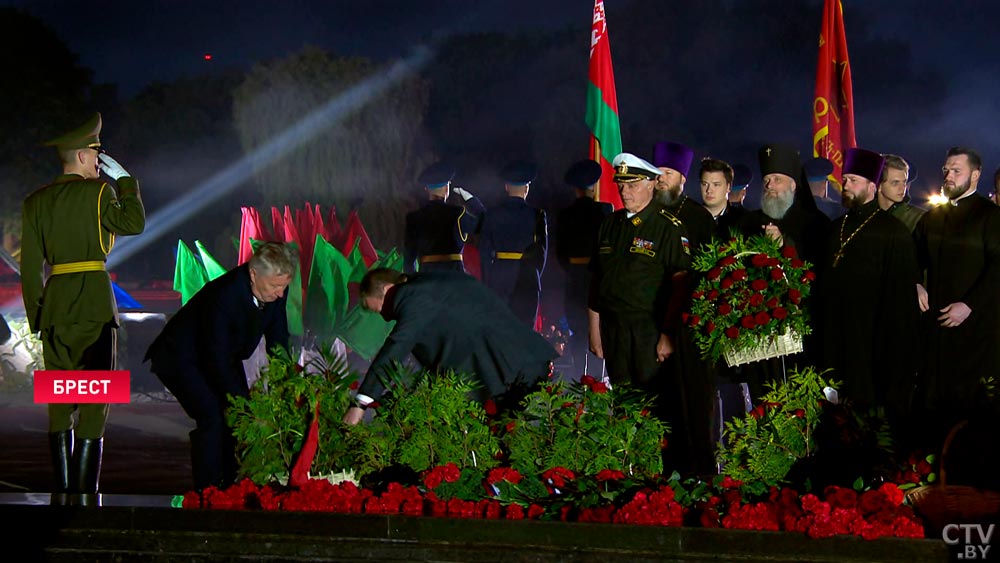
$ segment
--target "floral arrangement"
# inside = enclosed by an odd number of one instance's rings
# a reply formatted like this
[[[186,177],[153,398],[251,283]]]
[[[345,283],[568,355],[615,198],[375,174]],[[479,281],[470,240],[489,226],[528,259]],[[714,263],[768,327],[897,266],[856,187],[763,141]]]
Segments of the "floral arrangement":
[[[895,485],[887,482],[874,489],[863,491],[830,486],[820,494],[802,494],[791,488],[770,487],[763,495],[748,494],[739,481],[719,476],[710,483],[680,480],[676,475],[664,480],[628,485],[623,472],[603,471],[591,476],[576,475],[565,468],[553,468],[542,477],[543,487],[536,497],[513,502],[496,491],[528,488],[528,477],[511,468],[495,468],[485,473],[459,469],[455,464],[449,464],[423,471],[421,483],[391,483],[381,491],[360,487],[349,481],[334,484],[324,479],[311,480],[301,487],[288,489],[273,485],[260,486],[247,479],[227,489],[208,488],[201,493],[188,492],[179,503],[185,508],[246,509],[326,512],[348,514],[397,514],[432,517],[522,520],[547,520],[664,526],[697,526],[714,528],[797,532],[816,538],[853,534],[869,540],[881,537],[924,538],[924,527],[904,500],[904,493]],[[610,493],[598,504],[582,507],[560,500],[565,490],[591,488]]]
[[[786,334],[799,338],[810,333],[807,313],[802,304],[809,294],[811,282],[816,278],[810,264],[798,258],[792,246],[779,246],[778,242],[764,235],[745,237],[737,235],[728,241],[715,245],[704,245],[693,261],[693,269],[702,273],[692,296],[691,312],[685,316],[686,323],[693,329],[694,339],[704,358],[716,361],[729,350],[753,350],[765,347],[776,338]]]
[[[826,380],[812,368],[790,371],[787,382],[766,383],[769,390],[755,408],[743,418],[737,418],[726,423],[724,432],[727,446],[719,449],[718,458],[723,466],[723,473],[734,479],[757,487],[759,492],[768,487],[779,485],[797,462],[816,452],[815,434],[826,404],[824,389],[828,387],[835,388],[836,382]]]
[[[317,377],[279,353],[247,399],[236,401],[229,414],[240,438],[244,480],[224,490],[212,487],[175,498],[175,506],[198,508],[315,511],[354,514],[396,514],[431,517],[548,520],[667,526],[692,526],[797,532],[817,538],[846,533],[870,539],[883,536],[923,537],[924,527],[904,500],[901,488],[888,482],[865,486],[860,480],[851,487],[791,485],[783,477],[797,461],[813,455],[815,432],[825,408],[822,389],[831,384],[814,371],[792,372],[789,385],[777,385],[747,420],[735,422],[728,428],[729,450],[719,452],[727,473],[709,480],[661,475],[665,425],[649,414],[649,400],[626,385],[612,386],[585,375],[578,383],[547,381],[525,399],[517,412],[503,412],[491,401],[481,404],[466,398],[473,389],[468,379],[452,373],[411,373],[399,367],[392,390],[374,410],[373,420],[358,427],[346,428],[339,419],[347,405],[349,373],[345,365],[332,362]],[[318,416],[322,439],[307,480],[284,480],[313,418]]]
[[[553,382],[545,385],[525,399],[523,409],[517,411],[505,422],[503,438],[512,467],[527,474],[537,474],[554,467],[563,467],[575,473],[596,473],[604,469],[622,471],[633,477],[648,477],[662,472],[662,455],[667,429],[665,423],[650,415],[651,400],[623,383],[611,387],[585,374],[579,383]]]

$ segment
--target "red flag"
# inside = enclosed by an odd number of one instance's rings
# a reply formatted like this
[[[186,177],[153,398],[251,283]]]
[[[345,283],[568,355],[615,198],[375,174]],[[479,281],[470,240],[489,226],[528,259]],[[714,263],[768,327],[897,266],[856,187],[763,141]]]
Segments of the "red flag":
[[[308,473],[318,449],[319,439],[319,424],[320,402],[317,396],[314,412],[306,438],[300,451],[299,452],[291,470],[289,484],[294,487],[302,487],[309,479]]]
[[[852,82],[841,0],[825,0],[820,34],[814,106],[813,141],[813,156],[828,158],[833,164],[834,169],[829,178],[839,192],[844,154],[847,148],[856,147]]]
[[[591,131],[589,156],[602,165],[602,175],[595,194],[597,200],[612,203],[617,210],[622,207],[621,200],[613,179],[614,169],[611,163],[616,155],[622,152],[622,145],[614,76],[603,0],[595,0],[593,14],[589,66],[589,79],[587,95],[586,122]]]
[[[274,238],[262,223],[258,212],[255,208],[249,207],[241,207],[242,216],[241,223],[238,260],[238,265],[241,265],[250,259],[253,254],[253,250],[250,240],[274,240]]]
[[[378,255],[366,232],[356,211],[352,210],[348,217],[345,232],[344,244],[340,249],[345,256],[349,255],[356,241],[360,240],[359,249],[366,264],[369,267],[378,260]]]
[[[342,248],[344,234],[338,219],[336,208],[335,206],[331,206],[326,223],[326,232],[325,239],[332,245],[337,248]]]

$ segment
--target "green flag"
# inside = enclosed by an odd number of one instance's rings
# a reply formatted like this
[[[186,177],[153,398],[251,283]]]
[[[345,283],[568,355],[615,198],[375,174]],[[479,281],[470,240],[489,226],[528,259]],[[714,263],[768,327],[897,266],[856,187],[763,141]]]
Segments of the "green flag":
[[[208,278],[204,267],[192,251],[183,241],[179,239],[176,255],[173,289],[181,294],[181,304],[183,305],[208,282]]]
[[[347,314],[337,330],[337,336],[350,348],[366,360],[371,360],[381,347],[394,325],[394,322],[386,322],[381,315],[364,309],[356,304]]]
[[[208,280],[214,280],[227,272],[227,269],[220,265],[208,251],[201,242],[200,240],[196,240],[195,244],[201,259],[202,264]]]
[[[360,249],[360,238],[355,243],[347,259],[352,268],[348,281],[350,283],[360,283],[369,269],[366,264]]]
[[[396,248],[393,248],[387,253],[382,254],[377,262],[372,265],[372,269],[377,268],[388,268],[396,270],[402,270],[403,264],[403,257],[398,252]]]
[[[304,313],[304,322],[312,334],[320,338],[326,338],[335,334],[335,328],[344,320],[349,302],[348,283],[354,267],[342,253],[318,234],[313,251],[312,263],[307,290],[306,302],[307,308]]]

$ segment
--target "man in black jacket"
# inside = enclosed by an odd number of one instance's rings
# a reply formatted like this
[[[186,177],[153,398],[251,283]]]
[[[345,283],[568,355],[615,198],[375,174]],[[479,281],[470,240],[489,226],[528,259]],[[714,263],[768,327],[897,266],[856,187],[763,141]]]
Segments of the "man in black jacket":
[[[518,320],[497,294],[466,274],[455,272],[431,272],[410,276],[389,268],[377,268],[370,271],[361,282],[359,295],[364,308],[381,314],[385,319],[396,323],[383,346],[372,361],[356,396],[357,405],[349,409],[344,418],[345,423],[353,425],[361,421],[365,409],[384,392],[388,374],[395,362],[404,362],[411,353],[427,370],[449,370],[478,377],[485,397],[493,397],[508,405],[516,405],[539,381],[551,373],[551,361],[558,355],[545,339]]]
[[[207,284],[173,316],[147,351],[145,358],[151,361],[151,370],[174,395],[184,410],[195,422],[196,428],[190,432],[194,488],[200,490],[209,486],[225,486],[235,482],[238,469],[233,432],[226,422],[225,412],[229,405],[228,395],[249,397],[249,389],[243,361],[251,356],[264,336],[269,351],[278,345],[288,350],[289,340],[286,312],[288,286],[294,274],[297,258],[293,247],[270,242],[263,244],[249,261]]]

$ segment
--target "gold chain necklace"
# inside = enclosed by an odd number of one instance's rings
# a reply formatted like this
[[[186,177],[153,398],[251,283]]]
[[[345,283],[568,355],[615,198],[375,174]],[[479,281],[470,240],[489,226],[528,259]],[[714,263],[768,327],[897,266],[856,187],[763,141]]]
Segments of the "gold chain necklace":
[[[860,231],[866,226],[869,221],[882,211],[880,207],[866,219],[848,236],[846,240],[844,238],[844,231],[847,221],[847,216],[845,216],[840,229],[839,242],[840,240],[840,247],[834,255],[834,258],[832,266],[836,267],[844,255],[844,251],[845,247],[855,236]]]

